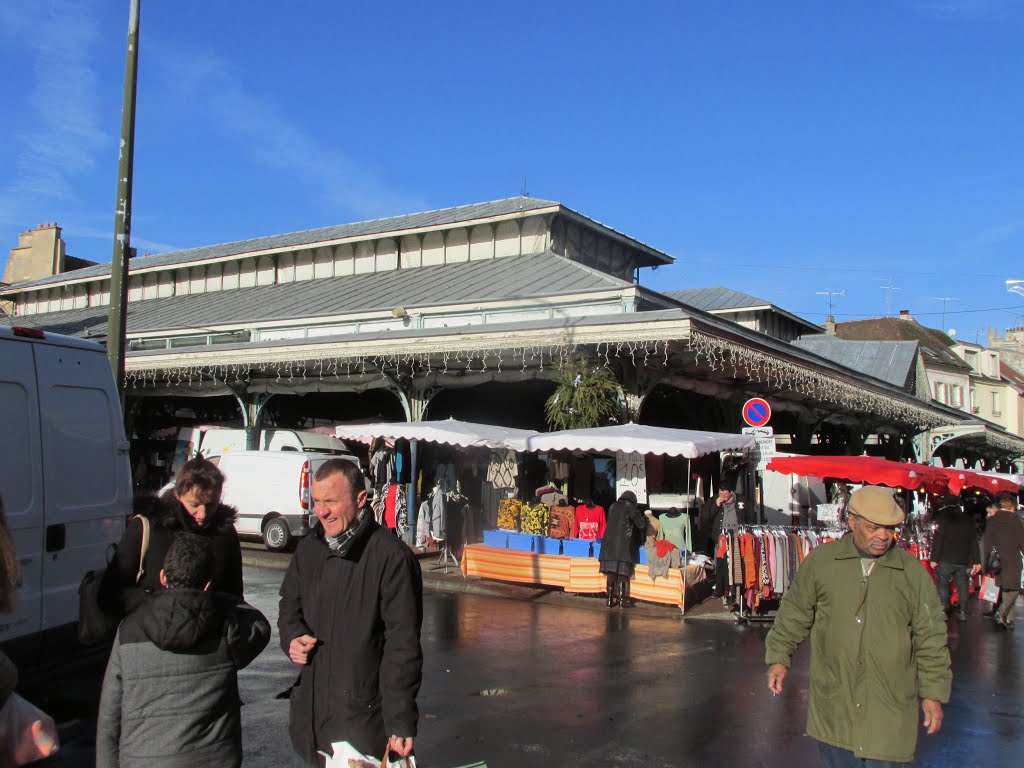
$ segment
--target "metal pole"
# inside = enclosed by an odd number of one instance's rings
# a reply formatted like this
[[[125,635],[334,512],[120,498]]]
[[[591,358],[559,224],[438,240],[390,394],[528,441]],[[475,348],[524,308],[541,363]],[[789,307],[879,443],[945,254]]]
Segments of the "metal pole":
[[[115,233],[111,269],[110,302],[107,335],[107,351],[119,394],[124,399],[126,319],[130,244],[134,136],[135,123],[140,0],[130,0],[130,10],[118,174],[117,195],[115,214]]]

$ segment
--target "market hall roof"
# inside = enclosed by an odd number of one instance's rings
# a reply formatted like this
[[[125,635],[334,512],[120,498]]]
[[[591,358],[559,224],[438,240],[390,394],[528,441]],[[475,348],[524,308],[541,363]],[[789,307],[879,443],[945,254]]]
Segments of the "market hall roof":
[[[716,314],[730,315],[739,312],[770,311],[786,317],[807,330],[821,333],[821,327],[777,306],[770,301],[722,286],[705,287],[663,291],[664,295],[698,309]]]
[[[410,312],[430,306],[460,305],[475,306],[525,299],[545,300],[571,295],[634,291],[643,296],[658,297],[632,284],[548,251],[541,254],[352,275],[129,302],[127,328],[130,336],[175,330],[235,327],[254,323],[322,318],[403,308]],[[18,324],[70,335],[96,337],[105,335],[109,306],[93,307],[17,317]]]
[[[672,257],[593,219],[576,212],[558,202],[525,196],[518,197],[307,230],[143,256],[131,259],[129,266],[131,272],[155,268],[170,267],[231,257],[316,247],[338,241],[385,236],[521,216],[527,214],[559,213],[622,241],[646,256],[644,267],[672,263]],[[44,278],[15,284],[0,289],[0,293],[60,284],[78,280],[103,278],[110,275],[111,264],[105,263]]]
[[[918,347],[917,341],[859,341],[842,339],[832,336],[819,334],[800,338],[791,342],[795,346],[836,362],[844,367],[864,373],[907,390],[912,384]]]

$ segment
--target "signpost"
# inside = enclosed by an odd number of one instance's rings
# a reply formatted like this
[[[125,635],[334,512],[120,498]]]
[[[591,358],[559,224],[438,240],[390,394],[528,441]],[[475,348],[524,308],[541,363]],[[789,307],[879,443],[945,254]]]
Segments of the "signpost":
[[[765,427],[771,419],[772,411],[768,402],[762,398],[755,397],[750,399],[743,405],[742,414],[744,421],[751,427]]]
[[[746,427],[742,429],[742,433],[754,436],[758,454],[756,471],[764,471],[768,462],[776,455],[776,446],[773,428],[769,427]]]

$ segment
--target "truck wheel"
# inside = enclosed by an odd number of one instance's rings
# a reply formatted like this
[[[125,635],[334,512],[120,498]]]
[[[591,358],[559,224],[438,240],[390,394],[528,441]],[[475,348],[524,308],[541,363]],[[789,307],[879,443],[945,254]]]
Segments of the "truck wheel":
[[[277,552],[286,550],[291,543],[292,537],[290,530],[285,520],[280,518],[276,518],[269,521],[266,525],[263,531],[263,538],[266,549],[270,551]]]

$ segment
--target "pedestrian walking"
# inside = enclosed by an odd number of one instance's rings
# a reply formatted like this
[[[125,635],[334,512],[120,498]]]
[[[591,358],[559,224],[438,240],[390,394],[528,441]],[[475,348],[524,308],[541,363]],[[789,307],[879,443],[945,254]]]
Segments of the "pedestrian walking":
[[[992,575],[1000,589],[999,603],[994,616],[998,626],[1008,629],[1014,628],[1013,609],[1021,590],[1022,562],[1021,558],[1024,553],[1024,527],[1017,515],[1016,497],[1012,493],[1002,492],[995,497],[997,508],[988,516],[982,542],[982,555],[984,564],[987,568],[990,554],[994,549],[998,557],[1000,566],[999,572]]]
[[[624,607],[630,604],[630,589],[629,584],[639,559],[638,546],[635,539],[636,531],[643,531],[646,526],[645,516],[638,510],[635,493],[627,490],[608,509],[605,532],[601,545],[599,560],[600,571],[606,575],[607,601],[608,607]]]
[[[966,621],[969,590],[969,575],[977,561],[978,541],[974,520],[966,515],[957,497],[946,497],[941,500],[935,516],[936,525],[931,548],[931,565],[935,572],[936,583],[941,604],[947,616],[952,613],[949,585],[951,580],[955,583],[958,597],[956,609],[957,620]]]
[[[261,612],[230,595],[211,591],[215,564],[209,539],[193,533],[175,534],[158,577],[163,587],[120,623],[103,680],[97,725],[96,768],[196,768],[200,766],[241,766],[243,753],[237,672],[258,656],[270,640],[270,624]]]
[[[292,745],[304,765],[323,765],[318,750],[331,755],[331,744],[346,742],[363,754],[379,758],[388,746],[393,755],[406,756],[412,752],[418,719],[416,699],[422,676],[420,633],[423,613],[422,578],[418,561],[407,546],[391,532],[377,524],[366,504],[367,496],[362,474],[357,465],[343,459],[330,459],[319,467],[312,481],[312,497],[319,526],[299,543],[281,585],[278,623],[282,649],[300,669],[298,680],[290,690],[289,729]]]
[[[780,695],[796,649],[809,635],[811,647],[807,734],[818,741],[822,764],[828,768],[888,765],[913,761],[918,735],[917,703],[920,698],[924,725],[929,735],[939,731],[952,686],[946,627],[934,582],[919,560],[895,545],[895,531],[905,515],[888,490],[867,486],[852,493],[849,508],[849,532],[839,540],[814,548],[800,567],[791,589],[785,594],[773,626],[766,639],[769,690]]]

